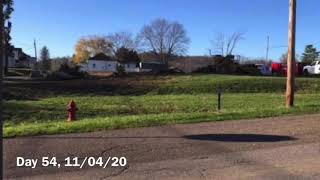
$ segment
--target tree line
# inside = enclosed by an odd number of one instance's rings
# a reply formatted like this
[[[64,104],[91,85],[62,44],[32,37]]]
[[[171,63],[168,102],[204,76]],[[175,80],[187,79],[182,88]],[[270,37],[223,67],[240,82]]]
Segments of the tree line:
[[[99,53],[103,53],[115,58],[120,62],[128,60],[139,61],[139,54],[143,53],[155,57],[154,60],[159,60],[163,63],[166,64],[175,57],[185,55],[189,47],[190,39],[184,26],[184,25],[176,21],[172,21],[162,18],[158,18],[145,25],[141,28],[140,32],[135,35],[130,32],[115,32],[104,36],[92,35],[80,38],[76,44],[73,58],[73,62],[77,64],[85,62],[91,57]],[[229,36],[221,32],[216,33],[215,38],[212,42],[212,47],[209,54],[210,56],[214,53],[219,55],[226,56],[232,55],[237,47],[240,41],[244,39],[245,32],[236,31]],[[11,19],[11,15],[14,10],[13,5],[13,0],[4,0],[4,6],[3,10],[4,18],[4,34],[5,54],[4,71],[6,72],[8,68],[8,58],[11,52],[12,54],[11,35],[10,36],[12,26]],[[307,45],[305,51],[302,55],[301,61],[305,63],[311,63],[319,58],[319,53],[313,45]],[[50,54],[48,49],[45,45],[40,52],[40,61],[39,63],[42,69],[50,69]],[[285,63],[287,60],[287,53],[285,53],[281,56],[280,61]],[[296,59],[299,58],[297,54]]]
[[[79,63],[85,62],[88,58],[93,56],[99,53],[103,53],[107,55],[115,57],[121,61],[127,56],[134,57],[136,56],[137,52],[147,52],[152,54],[159,60],[164,64],[168,64],[169,60],[174,56],[178,55],[182,55],[186,53],[189,46],[190,40],[184,27],[181,23],[175,21],[171,21],[161,18],[160,18],[153,21],[149,24],[143,26],[141,30],[137,35],[127,32],[118,32],[114,33],[104,36],[100,36],[94,35],[81,38],[76,44],[75,50],[75,54],[73,58],[74,62]]]
[[[318,60],[320,53],[314,45],[310,44],[308,45],[306,45],[303,53],[302,54],[301,59],[300,56],[297,54],[296,53],[295,59],[298,63],[299,61],[306,64],[310,64],[315,61]],[[280,62],[286,64],[287,62],[287,53],[285,53],[279,58]]]

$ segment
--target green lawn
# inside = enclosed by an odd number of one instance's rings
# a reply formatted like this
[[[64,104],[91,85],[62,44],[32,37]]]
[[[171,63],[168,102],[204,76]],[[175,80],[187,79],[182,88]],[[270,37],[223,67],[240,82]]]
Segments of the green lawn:
[[[210,75],[189,75],[187,76],[168,76],[150,79],[128,78],[126,82],[131,84],[129,88],[112,90],[106,94],[101,93],[103,87],[99,85],[99,93],[94,94],[94,86],[88,94],[86,90],[77,90],[69,89],[56,91],[56,86],[40,88],[41,96],[37,95],[35,100],[18,100],[10,99],[4,103],[4,112],[6,121],[4,125],[4,137],[10,137],[45,134],[55,134],[77,132],[86,132],[99,130],[162,125],[180,123],[191,123],[211,121],[277,116],[293,114],[316,113],[320,110],[319,94],[317,93],[320,89],[320,80],[316,78],[298,79],[297,84],[298,93],[296,97],[296,107],[289,111],[285,109],[283,92],[285,88],[285,78]],[[66,105],[71,99],[75,100],[79,109],[77,115],[79,120],[72,123],[66,123]],[[222,111],[216,112],[217,98],[215,94],[216,86],[221,86],[224,92],[222,99]],[[8,87],[14,89],[36,91],[37,86],[28,85],[26,86]],[[145,92],[138,95],[133,93],[138,90]],[[121,91],[129,91],[123,95],[117,95]],[[108,87],[108,83],[116,80],[108,80],[104,86]],[[130,88],[135,89],[136,91],[131,91]],[[147,91],[144,87],[148,87]]]

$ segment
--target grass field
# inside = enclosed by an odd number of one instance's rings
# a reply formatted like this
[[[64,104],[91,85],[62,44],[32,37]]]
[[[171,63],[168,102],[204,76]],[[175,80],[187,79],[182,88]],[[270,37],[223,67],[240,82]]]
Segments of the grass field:
[[[181,75],[177,76],[138,76],[121,79],[113,78],[94,80],[78,80],[58,82],[34,82],[8,83],[7,100],[4,104],[4,112],[6,121],[4,125],[4,137],[11,137],[31,135],[97,131],[98,130],[162,125],[180,123],[191,123],[211,121],[277,116],[293,114],[316,113],[320,110],[319,94],[320,90],[320,79],[314,78],[299,78],[296,83],[297,87],[296,106],[291,110],[286,110],[284,104],[285,78],[271,77],[260,77],[213,75]],[[66,123],[66,105],[71,99],[76,100],[79,110],[77,114],[79,120],[72,123]],[[216,112],[217,104],[216,89],[219,85],[223,89],[222,108],[220,112]]]

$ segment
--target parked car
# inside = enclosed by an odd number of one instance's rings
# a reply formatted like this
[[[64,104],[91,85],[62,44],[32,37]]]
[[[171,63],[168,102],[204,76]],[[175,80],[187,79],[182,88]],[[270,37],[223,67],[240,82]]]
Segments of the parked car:
[[[262,75],[271,75],[272,73],[272,68],[270,66],[263,64],[256,64],[256,66],[260,71]]]
[[[303,67],[303,71],[304,75],[308,75],[312,74],[310,75],[320,74],[320,61],[315,61],[310,64],[312,65],[308,65]]]

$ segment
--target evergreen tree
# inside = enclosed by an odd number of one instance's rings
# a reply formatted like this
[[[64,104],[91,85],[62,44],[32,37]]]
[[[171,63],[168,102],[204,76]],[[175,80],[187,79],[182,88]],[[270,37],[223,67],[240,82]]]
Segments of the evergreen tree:
[[[117,73],[115,73],[119,76],[124,76],[126,73],[125,69],[123,65],[119,64],[117,67]]]
[[[312,46],[314,45],[307,45],[305,48],[305,50],[302,57],[302,62],[306,63],[310,63],[309,64],[313,62],[314,61],[316,61],[319,56],[319,53],[315,47]]]
[[[45,46],[40,50],[41,69],[42,68],[44,70],[51,70],[51,66],[50,57],[49,49]]]
[[[118,62],[120,63],[124,63],[128,61],[130,57],[129,56],[129,49],[122,47],[118,49],[115,54],[116,57]]]
[[[14,11],[13,4],[13,0],[4,0],[3,3],[4,6],[3,11],[5,27],[4,28],[4,37],[5,47],[5,51],[4,55],[5,55],[4,69],[4,73],[7,74],[8,72],[8,60],[9,56],[12,52],[11,37],[11,26],[12,24],[10,20],[11,18],[12,12]]]
[[[136,62],[136,63],[140,62],[140,59],[137,52],[133,50],[130,50],[124,47],[120,47],[122,48],[119,48],[115,54],[116,57],[118,62],[120,63],[131,62]]]

